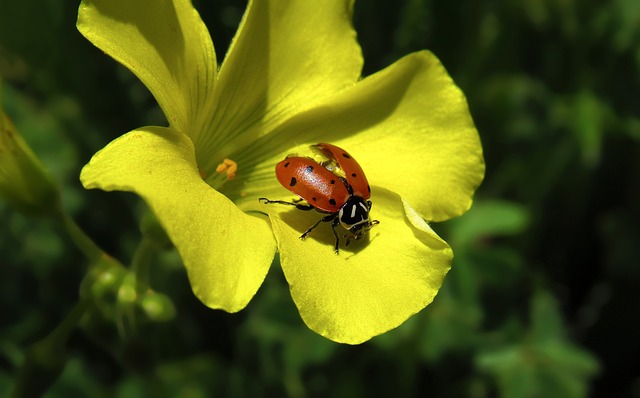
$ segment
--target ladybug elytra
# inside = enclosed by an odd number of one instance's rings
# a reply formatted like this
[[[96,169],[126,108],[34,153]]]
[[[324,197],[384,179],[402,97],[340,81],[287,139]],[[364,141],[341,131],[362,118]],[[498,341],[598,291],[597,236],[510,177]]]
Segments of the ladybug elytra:
[[[327,215],[323,217],[300,236],[302,240],[322,222],[331,222],[332,231],[335,238],[334,252],[339,254],[339,237],[335,228],[340,224],[351,233],[342,237],[347,238],[346,246],[352,238],[359,241],[378,221],[369,219],[369,213],[372,205],[370,199],[370,187],[361,166],[344,150],[332,144],[321,143],[310,147],[325,157],[327,161],[319,163],[309,157],[289,156],[276,165],[276,176],[281,185],[301,198],[291,202],[258,198],[264,203],[274,203],[294,206],[300,210],[316,210]],[[300,203],[303,199],[307,204]]]

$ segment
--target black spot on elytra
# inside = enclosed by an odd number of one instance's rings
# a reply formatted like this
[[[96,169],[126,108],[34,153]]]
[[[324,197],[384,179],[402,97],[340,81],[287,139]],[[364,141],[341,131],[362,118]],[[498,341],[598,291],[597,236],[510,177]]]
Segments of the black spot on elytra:
[[[331,181],[330,179],[330,184],[335,184],[336,181],[332,179]]]
[[[342,156],[345,158],[349,159],[351,158],[349,154],[345,153],[342,153]]]
[[[352,173],[351,175],[352,177],[356,177],[356,173]]]
[[[317,201],[317,198],[316,197],[312,197],[313,202],[314,201]]]
[[[286,162],[284,165],[285,169],[286,168],[289,166],[290,162]]]
[[[296,178],[292,177],[290,182],[290,186],[292,187],[296,185],[297,181]]]
[[[305,168],[305,172],[310,173],[312,173],[314,169],[314,167],[310,165]]]
[[[335,199],[331,198],[329,201],[330,204],[334,206],[336,205],[336,203]]]

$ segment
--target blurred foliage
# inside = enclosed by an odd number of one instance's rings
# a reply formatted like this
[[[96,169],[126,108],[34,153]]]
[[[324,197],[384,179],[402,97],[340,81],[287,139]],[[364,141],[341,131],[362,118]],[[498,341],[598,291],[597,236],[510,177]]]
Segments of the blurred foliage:
[[[141,291],[128,269],[111,268],[114,280],[101,274],[86,282],[86,260],[54,221],[29,219],[0,203],[0,396],[10,393],[23,363],[36,363],[34,380],[49,397],[87,396],[289,396],[580,397],[585,396],[640,397],[640,288],[640,116],[637,96],[640,91],[640,3],[636,0],[507,0],[503,1],[361,0],[356,4],[355,21],[365,57],[365,74],[371,74],[410,52],[426,48],[437,54],[466,95],[484,144],[488,172],[471,211],[461,218],[433,226],[455,249],[454,265],[434,303],[395,330],[356,347],[333,344],[308,330],[298,316],[279,268],[274,266],[255,299],[239,315],[207,310],[193,296],[176,252],[169,249],[140,202],[133,195],[83,190],[78,181],[79,170],[92,154],[118,135],[141,125],[165,123],[151,95],[130,73],[86,42],[74,28],[78,1],[50,0],[0,1],[0,74],[4,81],[2,104],[23,136],[62,187],[63,205],[98,245],[126,265],[139,256],[138,241],[164,248],[144,260],[156,297],[129,295]],[[70,337],[60,363],[40,363],[43,342],[71,315],[82,294],[81,284],[104,292]],[[245,6],[229,0],[196,1],[222,59]]]

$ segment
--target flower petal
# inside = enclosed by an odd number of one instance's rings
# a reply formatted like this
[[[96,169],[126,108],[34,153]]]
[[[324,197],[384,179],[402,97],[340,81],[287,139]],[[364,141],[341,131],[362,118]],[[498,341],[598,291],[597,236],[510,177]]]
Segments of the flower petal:
[[[303,241],[299,239],[300,234],[321,217],[318,213],[289,210],[270,214],[280,251],[281,263],[294,300],[305,323],[314,331],[334,341],[352,344],[358,344],[396,327],[430,303],[438,291],[451,263],[452,251],[411,208],[403,208],[403,202],[399,196],[387,190],[377,188],[375,194],[377,200],[372,210],[371,216],[381,222],[370,231],[370,241],[358,241],[345,248],[343,241],[339,255],[333,254],[334,239],[328,224],[321,225]],[[346,232],[340,225],[337,230],[341,235]]]
[[[83,0],[80,6],[77,25],[80,32],[95,45],[132,71],[147,87],[153,94],[166,115],[171,126],[188,135],[210,113],[216,77],[217,66],[213,45],[207,29],[189,0]]]
[[[308,153],[307,145],[322,142],[330,142],[347,150],[362,166],[372,186],[383,187],[398,193],[409,201],[424,218],[431,221],[441,221],[461,214],[471,206],[473,193],[483,179],[484,164],[479,136],[471,118],[463,93],[455,85],[436,57],[425,50],[405,57],[389,67],[361,81],[353,87],[338,94],[319,106],[296,116],[267,137],[250,145],[267,152],[290,145],[286,152],[272,152],[274,156],[255,165],[246,165],[261,177],[288,153]],[[252,187],[244,187],[244,194],[248,200],[260,193],[251,191]],[[376,202],[375,191],[371,201]]]
[[[203,130],[205,134],[194,138],[199,164],[205,175],[209,175],[223,157],[228,157],[234,148],[242,147],[270,131],[279,123],[324,97],[355,83],[359,79],[363,61],[360,48],[351,23],[353,0],[338,0],[324,1],[320,6],[316,2],[302,1],[277,1],[259,0],[249,2],[247,12],[220,71],[216,95],[216,114],[211,126]]]
[[[233,312],[241,310],[254,295],[264,278],[275,253],[275,242],[268,221],[242,212],[227,198],[203,182],[196,169],[193,145],[188,137],[169,128],[145,127],[128,133],[115,140],[95,155],[82,171],[81,180],[85,188],[98,188],[108,191],[117,190],[134,192],[144,198],[166,230],[184,261],[194,293],[207,306]]]

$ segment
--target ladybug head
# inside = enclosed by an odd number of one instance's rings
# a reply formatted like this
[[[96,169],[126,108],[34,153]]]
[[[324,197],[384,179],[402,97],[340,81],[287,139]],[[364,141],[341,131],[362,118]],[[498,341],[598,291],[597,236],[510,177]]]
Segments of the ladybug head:
[[[344,236],[356,240],[361,239],[373,226],[379,223],[378,221],[369,221],[369,212],[371,208],[371,201],[367,201],[357,196],[350,196],[346,203],[341,208],[338,215],[339,220],[342,226],[351,232],[351,235]]]

